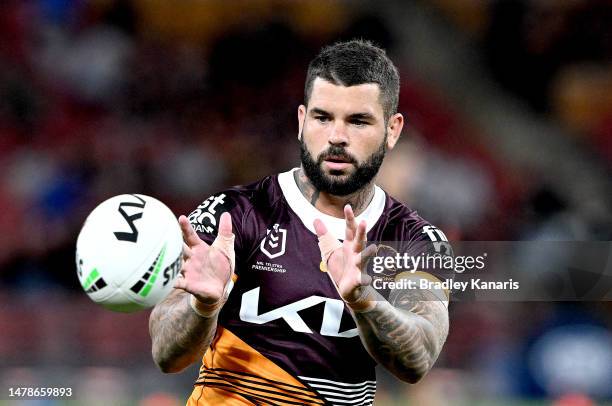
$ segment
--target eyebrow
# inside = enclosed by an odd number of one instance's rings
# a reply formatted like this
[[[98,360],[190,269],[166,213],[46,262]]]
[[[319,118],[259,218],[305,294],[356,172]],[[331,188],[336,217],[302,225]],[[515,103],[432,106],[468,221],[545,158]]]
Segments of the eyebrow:
[[[353,119],[370,120],[374,120],[375,118],[372,114],[365,112],[363,113],[357,113],[351,114],[349,115],[349,119]]]
[[[375,116],[370,113],[366,112],[361,112],[357,113],[349,114],[348,119],[375,120]],[[317,115],[332,116],[334,115],[322,109],[318,108],[315,107],[310,110],[310,114],[313,115]]]
[[[322,109],[318,108],[312,108],[310,112],[311,115],[321,115],[332,116],[332,114]]]

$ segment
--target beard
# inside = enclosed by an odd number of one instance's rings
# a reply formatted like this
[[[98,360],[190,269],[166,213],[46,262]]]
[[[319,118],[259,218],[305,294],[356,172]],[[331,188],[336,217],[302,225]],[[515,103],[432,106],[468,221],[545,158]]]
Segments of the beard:
[[[386,150],[387,132],[385,131],[384,139],[377,150],[372,154],[362,163],[360,163],[342,147],[334,145],[330,146],[327,150],[318,155],[316,161],[305,145],[304,138],[302,133],[300,139],[300,157],[302,165],[306,175],[317,190],[326,193],[337,196],[346,196],[354,193],[370,183],[374,178],[378,172],[386,154]],[[339,157],[344,161],[348,162],[355,166],[355,170],[351,174],[345,175],[341,170],[331,170],[329,175],[325,173],[322,167],[323,161],[332,156]]]

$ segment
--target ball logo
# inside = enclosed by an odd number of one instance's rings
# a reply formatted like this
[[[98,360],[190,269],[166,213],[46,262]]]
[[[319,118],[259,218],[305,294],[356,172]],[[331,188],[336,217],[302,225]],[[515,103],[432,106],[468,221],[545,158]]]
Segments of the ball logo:
[[[279,224],[274,224],[272,231],[268,228],[266,237],[261,241],[260,248],[263,253],[271,259],[281,256],[285,253],[286,241],[287,230],[279,228]]]
[[[103,288],[108,285],[100,275],[97,269],[95,268],[88,274],[86,278],[83,278],[83,260],[78,258],[77,254],[77,270],[79,278],[81,285],[86,292],[87,293],[93,293]]]
[[[137,282],[130,288],[132,292],[145,298],[149,293],[157,280],[161,275],[164,279],[162,283],[164,287],[178,275],[182,264],[182,257],[180,254],[174,262],[169,265],[163,271],[161,271],[166,253],[166,244],[165,244],[154,261]]]
[[[146,297],[152,289],[160,271],[164,258],[166,251],[166,245],[164,245],[154,261],[141,277],[130,289],[134,293],[143,297]]]
[[[138,231],[135,226],[134,222],[139,219],[143,217],[143,211],[137,212],[131,215],[128,215],[125,210],[126,207],[134,207],[140,209],[144,209],[146,204],[145,200],[135,194],[130,196],[132,196],[139,200],[140,203],[136,202],[121,202],[119,205],[118,210],[128,224],[132,232],[114,232],[114,234],[118,240],[123,241],[127,241],[131,242],[136,243],[138,238]]]

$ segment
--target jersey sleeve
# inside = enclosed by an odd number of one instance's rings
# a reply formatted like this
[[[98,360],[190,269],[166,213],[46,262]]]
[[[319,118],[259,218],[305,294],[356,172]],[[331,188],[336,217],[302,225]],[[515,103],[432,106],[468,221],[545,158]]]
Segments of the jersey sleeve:
[[[452,261],[453,253],[452,247],[443,231],[427,222],[423,220],[407,226],[404,229],[400,247],[402,254],[406,253],[409,257],[420,258],[420,262],[416,261],[413,263],[420,263],[419,267],[412,270],[430,274],[442,281],[452,278],[454,272],[452,268],[447,266],[449,260]]]
[[[408,271],[413,274],[417,272],[429,274],[424,276],[434,281],[444,281],[453,278],[454,273],[453,266],[453,251],[451,246],[442,230],[432,225],[418,216],[414,215],[389,226],[389,231],[378,246],[374,266],[379,265],[371,272],[376,276],[391,278],[396,278]]]
[[[454,274],[453,263],[453,252],[450,244],[442,231],[414,214],[407,219],[393,225],[386,241],[382,241],[378,246],[372,270],[374,286],[382,288],[377,290],[392,304],[400,303],[407,291],[422,290],[428,291],[427,295],[434,294],[436,299],[441,301],[447,306],[451,292],[444,284],[448,285]],[[385,284],[384,281],[392,281],[393,285]]]
[[[204,200],[196,209],[189,214],[188,219],[191,224],[200,238],[208,244],[212,244],[216,237],[218,232],[218,227],[221,215],[225,212],[229,212],[232,220],[232,230],[235,236],[234,246],[237,258],[239,257],[245,246],[244,216],[248,208],[248,199],[239,192],[231,189],[213,195]]]

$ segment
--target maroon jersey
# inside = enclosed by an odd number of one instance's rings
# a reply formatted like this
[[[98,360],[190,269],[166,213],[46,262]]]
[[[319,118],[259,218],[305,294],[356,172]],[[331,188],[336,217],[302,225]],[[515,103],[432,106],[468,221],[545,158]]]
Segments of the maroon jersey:
[[[375,363],[362,344],[354,321],[328,276],[321,269],[321,257],[313,224],[316,218],[323,220],[330,232],[338,239],[344,239],[345,221],[319,212],[300,192],[293,177],[294,170],[261,180],[248,186],[234,187],[208,198],[189,215],[189,220],[202,239],[210,244],[215,238],[221,213],[227,211],[231,214],[235,243],[237,280],[220,314],[216,336],[204,357],[198,380],[188,404],[193,405],[217,404],[232,399],[231,404],[327,404],[355,405],[372,404],[376,388]],[[356,221],[366,220],[368,240],[416,242],[445,239],[444,235],[411,210],[376,187],[371,203]]]

